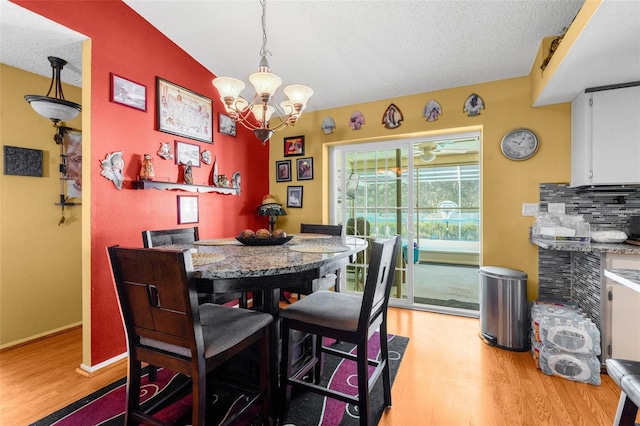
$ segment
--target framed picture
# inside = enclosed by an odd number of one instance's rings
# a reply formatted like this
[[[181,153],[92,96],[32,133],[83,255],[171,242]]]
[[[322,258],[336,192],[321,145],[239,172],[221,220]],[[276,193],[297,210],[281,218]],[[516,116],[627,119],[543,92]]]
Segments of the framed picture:
[[[219,113],[219,133],[229,135],[235,137],[236,135],[236,122],[232,121],[230,117],[223,113]]]
[[[287,186],[287,207],[294,208],[302,208],[303,196],[303,186]]]
[[[304,136],[297,136],[293,137],[284,138],[284,157],[293,156],[300,156],[304,155]]]
[[[305,157],[307,158],[296,159],[297,173],[297,180],[313,180],[313,157]]]
[[[156,96],[157,100],[157,130],[167,133],[185,137],[204,142],[213,143],[212,120],[212,103],[211,99],[157,77],[156,79],[157,87]]]
[[[276,182],[286,182],[292,180],[291,173],[291,160],[285,160],[281,161],[276,161]]]
[[[201,158],[200,153],[200,145],[192,144],[176,140],[175,143],[175,164],[187,164],[190,160],[193,167],[200,167],[200,162]]]
[[[111,72],[111,102],[116,103],[143,111],[147,111],[147,103],[146,86],[132,81],[117,75]]]
[[[199,221],[198,200],[198,196],[177,196],[178,204],[178,224],[198,223]]]

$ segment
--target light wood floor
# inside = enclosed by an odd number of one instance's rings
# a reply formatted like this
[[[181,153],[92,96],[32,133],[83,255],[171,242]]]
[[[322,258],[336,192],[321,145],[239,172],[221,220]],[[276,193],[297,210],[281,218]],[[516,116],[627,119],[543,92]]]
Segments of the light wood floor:
[[[602,374],[602,385],[597,387],[548,376],[535,369],[529,353],[517,353],[486,346],[477,336],[480,322],[476,319],[389,308],[389,332],[411,337],[392,390],[393,408],[381,418],[380,426],[445,425],[612,425],[620,391],[608,376]],[[0,425],[27,425],[64,406],[126,375],[126,365],[124,361],[103,369],[87,378],[74,371],[81,364],[81,331],[76,329],[26,345],[0,352]]]

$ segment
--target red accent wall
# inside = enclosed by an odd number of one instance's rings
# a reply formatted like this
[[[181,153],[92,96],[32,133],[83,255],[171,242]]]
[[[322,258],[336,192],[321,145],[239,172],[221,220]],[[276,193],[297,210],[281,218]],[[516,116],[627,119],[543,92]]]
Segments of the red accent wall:
[[[186,226],[177,224],[177,195],[194,195],[186,192],[147,190],[133,190],[129,181],[119,190],[100,174],[100,162],[111,152],[124,151],[125,167],[124,172],[126,181],[135,179],[140,170],[142,154],[152,154],[156,178],[167,177],[175,182],[180,172],[172,160],[164,160],[156,155],[161,143],[179,140],[200,145],[201,150],[210,150],[217,159],[219,172],[230,177],[236,171],[240,171],[242,180],[240,197],[215,193],[199,194],[199,225],[201,239],[233,236],[245,228],[267,227],[267,219],[256,216],[255,210],[268,190],[269,173],[268,168],[269,146],[264,146],[247,130],[239,126],[236,138],[218,133],[218,113],[224,109],[211,82],[213,75],[121,1],[50,1],[12,0],[17,4],[92,38],[92,53],[91,158],[84,158],[83,170],[90,170],[91,185],[91,363],[95,365],[125,352],[126,346],[106,251],[106,246],[115,245],[142,247],[141,232],[146,229],[162,229]],[[155,131],[156,102],[156,75],[214,100],[214,145]],[[143,112],[110,102],[110,72],[145,85],[147,89],[147,111]],[[212,165],[193,169],[194,183],[211,181]]]

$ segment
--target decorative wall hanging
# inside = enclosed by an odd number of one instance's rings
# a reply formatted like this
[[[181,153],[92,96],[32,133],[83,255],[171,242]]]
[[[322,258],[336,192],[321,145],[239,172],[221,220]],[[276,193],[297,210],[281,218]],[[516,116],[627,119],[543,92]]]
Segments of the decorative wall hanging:
[[[443,114],[441,105],[435,100],[431,99],[425,106],[423,110],[423,116],[428,122],[437,120],[439,116]]]
[[[166,160],[173,159],[174,157],[172,152],[171,151],[171,144],[168,142],[162,142],[159,150],[157,154],[162,158]]]
[[[543,61],[540,68],[544,73],[544,71],[548,65],[548,64],[555,53],[557,49],[565,34],[562,34],[554,39],[551,43],[550,45],[549,52],[547,56]]]
[[[64,135],[62,139],[63,151],[62,156],[62,161],[64,161],[64,166],[65,172],[64,179],[66,179],[66,198],[71,198],[82,199],[82,131],[76,130],[65,127]]]
[[[333,132],[336,127],[336,126],[335,122],[333,118],[329,116],[325,117],[321,125],[321,130],[322,130],[324,134],[329,134],[333,133]]]
[[[349,121],[349,125],[352,130],[360,130],[363,124],[364,126],[365,123],[365,118],[361,112],[357,111],[355,111],[351,116]]]
[[[199,219],[198,196],[177,196],[178,212],[178,224],[198,223]]]
[[[143,111],[146,111],[147,107],[146,86],[124,78],[115,74],[111,73],[111,102],[116,103]]]
[[[296,159],[297,173],[297,180],[313,180],[313,157],[308,157],[306,158]]]
[[[485,108],[484,102],[481,97],[474,93],[467,98],[465,102],[463,112],[467,112],[469,117],[480,115],[480,110]]]
[[[300,156],[304,155],[304,143],[305,139],[304,136],[296,136],[292,137],[288,137],[284,138],[284,157],[295,156]]]
[[[157,125],[159,131],[213,144],[212,123],[212,101],[208,98],[170,82],[157,77],[156,81],[157,85]]]
[[[21,176],[42,177],[43,175],[43,151],[41,150],[31,149],[4,145],[4,175],[10,175]]]
[[[287,182],[292,180],[291,175],[291,160],[284,160],[280,161],[276,161],[276,182]]]
[[[217,186],[220,187],[225,187],[223,188],[229,187],[229,180],[227,176],[223,174],[218,176]]]
[[[237,171],[232,175],[231,182],[231,186],[236,189],[236,192],[239,196],[241,193],[241,175],[239,171]]]
[[[210,165],[212,162],[212,155],[210,151],[206,150],[204,151],[203,151],[201,155],[202,161],[205,164]]]
[[[139,176],[140,180],[152,180],[155,175],[153,166],[152,162],[152,158],[150,154],[144,154],[142,160],[142,164]]]
[[[399,108],[392,103],[388,107],[383,115],[382,120],[382,124],[388,129],[392,129],[396,128],[400,126],[403,119],[403,115]]]
[[[122,158],[123,150],[118,152],[114,152],[107,154],[106,159],[101,161],[101,175],[107,179],[113,182],[117,189],[121,191],[124,179],[123,176],[123,170],[125,163],[123,157]]]
[[[175,143],[175,164],[186,164],[191,162],[193,167],[200,167],[200,145],[192,144],[176,140]]]
[[[213,167],[212,172],[212,184],[215,186],[219,185],[218,184],[218,170],[217,157],[214,157]]]
[[[183,174],[184,182],[187,184],[193,184],[193,175],[192,168],[193,166],[191,161],[188,161],[184,166]]]
[[[232,121],[230,117],[224,114],[219,113],[219,131],[220,133],[236,137],[236,122]]]
[[[287,186],[287,207],[294,208],[302,208],[303,196],[303,186]]]

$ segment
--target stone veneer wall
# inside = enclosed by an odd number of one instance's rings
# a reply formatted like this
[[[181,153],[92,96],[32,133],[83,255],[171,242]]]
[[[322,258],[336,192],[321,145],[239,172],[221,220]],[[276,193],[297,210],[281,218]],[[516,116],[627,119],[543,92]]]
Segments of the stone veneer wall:
[[[539,248],[539,298],[544,300],[567,301],[575,302],[587,313],[600,329],[602,316],[601,301],[602,294],[601,283],[601,257],[600,253],[559,251]],[[625,203],[618,203],[617,196],[582,193],[576,188],[569,188],[567,184],[540,184],[540,212],[547,211],[549,203],[565,203],[565,214],[581,214],[591,226],[591,230],[599,229],[622,230],[629,234],[630,216],[640,216],[640,192],[624,196]],[[640,190],[640,186],[628,186],[626,187]]]

